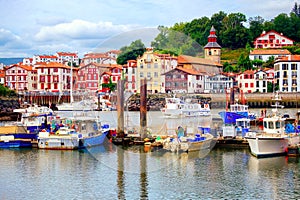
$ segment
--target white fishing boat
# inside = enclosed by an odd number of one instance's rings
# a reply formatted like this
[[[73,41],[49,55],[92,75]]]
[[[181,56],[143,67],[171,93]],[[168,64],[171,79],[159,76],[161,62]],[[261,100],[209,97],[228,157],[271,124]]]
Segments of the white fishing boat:
[[[266,117],[263,120],[263,130],[259,132],[251,132],[251,131],[246,134],[246,138],[249,144],[251,152],[254,156],[259,157],[265,157],[272,156],[285,155],[287,151],[289,145],[299,144],[299,136],[292,124],[286,122],[286,118],[282,117],[278,112],[278,107],[282,108],[278,102],[281,101],[277,92],[274,99],[272,99],[276,101],[274,107],[272,116]]]
[[[199,151],[205,149],[209,149],[211,150],[213,148],[212,143],[214,139],[213,135],[209,133],[201,133],[198,131],[195,133],[192,127],[188,127],[185,131],[182,127],[179,127],[177,133],[175,137],[169,137],[165,139],[162,143],[163,143],[163,148],[172,152],[176,152],[181,151],[188,152]]]
[[[186,117],[205,116],[210,116],[211,114],[210,107],[208,103],[201,104],[197,102],[196,103],[192,103],[190,99],[185,101],[181,100],[182,99],[174,97],[165,99],[165,107],[161,109],[161,113],[162,112],[164,116],[171,117]]]
[[[73,100],[69,103],[64,103],[57,105],[58,111],[89,111],[96,110],[97,108],[97,106],[94,101],[88,100],[83,100],[75,102]]]
[[[63,150],[69,150],[78,149],[79,147],[79,134],[74,130],[76,129],[71,129],[67,127],[60,127],[60,128],[56,133],[52,133],[47,131],[41,131],[38,135],[38,148],[43,149]]]

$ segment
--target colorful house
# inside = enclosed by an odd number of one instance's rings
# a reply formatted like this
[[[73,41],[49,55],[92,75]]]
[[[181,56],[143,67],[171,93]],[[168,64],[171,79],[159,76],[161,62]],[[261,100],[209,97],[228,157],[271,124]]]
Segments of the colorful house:
[[[40,91],[59,92],[63,92],[68,91],[69,93],[71,86],[71,67],[57,62],[48,62],[50,63],[46,63],[35,65],[36,75],[36,89]],[[73,82],[75,82],[75,79],[73,79]],[[72,72],[74,73],[73,69]]]
[[[299,92],[300,90],[300,62],[300,55],[291,55],[275,60],[274,67],[274,71],[275,77],[274,81],[279,87],[279,91],[282,92]]]
[[[281,48],[285,46],[293,46],[294,41],[285,36],[284,37],[282,33],[277,33],[276,31],[272,30],[268,32],[263,31],[263,32],[260,36],[255,39],[254,43],[254,47],[257,48]]]
[[[5,70],[5,85],[9,87],[10,89],[15,90],[18,92],[27,90],[28,88],[28,75],[32,70],[32,66],[29,66],[21,64],[16,64],[9,66],[3,70]]]
[[[238,75],[237,74],[236,80],[238,83],[238,87],[241,92],[241,89],[243,93],[252,93],[256,91],[255,85],[254,72],[253,70],[246,70],[246,71]]]
[[[163,74],[165,77],[165,89],[167,93],[199,93],[203,92],[204,88],[204,74],[201,73],[193,69],[188,69],[181,67],[176,67],[176,68],[167,72]]]

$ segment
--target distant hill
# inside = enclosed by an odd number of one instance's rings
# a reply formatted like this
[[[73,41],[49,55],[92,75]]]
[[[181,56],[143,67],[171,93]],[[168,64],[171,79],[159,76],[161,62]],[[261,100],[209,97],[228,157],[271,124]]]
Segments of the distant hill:
[[[5,65],[9,65],[18,63],[23,61],[23,58],[0,58],[0,63],[3,63]]]

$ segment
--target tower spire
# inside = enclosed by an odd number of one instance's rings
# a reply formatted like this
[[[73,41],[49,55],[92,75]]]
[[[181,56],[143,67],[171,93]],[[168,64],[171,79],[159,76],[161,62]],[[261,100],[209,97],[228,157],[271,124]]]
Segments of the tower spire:
[[[213,60],[215,62],[220,63],[221,50],[221,46],[217,43],[217,39],[216,32],[215,28],[212,26],[210,30],[210,35],[208,37],[208,43],[204,46],[205,54],[205,58]]]

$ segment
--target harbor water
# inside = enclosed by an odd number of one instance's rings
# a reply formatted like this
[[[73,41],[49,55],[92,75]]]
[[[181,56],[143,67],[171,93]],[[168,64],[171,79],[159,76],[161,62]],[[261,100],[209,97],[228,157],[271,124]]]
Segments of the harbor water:
[[[142,146],[135,146],[124,148],[106,141],[104,145],[85,150],[65,151],[30,149],[0,149],[1,164],[0,169],[0,199],[140,199],[300,199],[300,158],[280,157],[258,159],[251,155],[248,149],[233,149],[219,148],[191,153],[175,153],[158,150],[145,152]],[[150,112],[148,114],[148,126],[154,134],[171,134],[174,129],[179,126],[219,126],[219,121],[214,122],[213,118],[218,116],[215,110],[212,118],[165,119],[159,112]],[[139,127],[139,113],[135,112],[125,113],[126,127]],[[99,116],[105,121],[110,122],[112,127],[117,126],[116,112],[98,112]],[[69,116],[69,113],[62,113]]]

